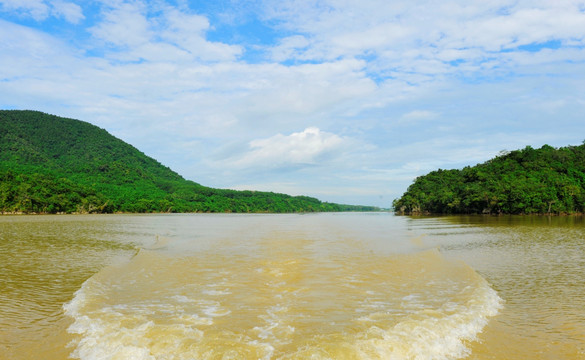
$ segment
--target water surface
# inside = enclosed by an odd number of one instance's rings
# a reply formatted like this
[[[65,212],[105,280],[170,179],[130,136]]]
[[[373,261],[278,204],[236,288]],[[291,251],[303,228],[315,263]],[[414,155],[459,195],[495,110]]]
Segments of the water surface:
[[[582,359],[585,353],[585,314],[583,310],[585,263],[585,227],[581,218],[461,217],[420,218],[400,217],[388,213],[354,214],[264,215],[206,215],[0,216],[0,359],[284,359]]]

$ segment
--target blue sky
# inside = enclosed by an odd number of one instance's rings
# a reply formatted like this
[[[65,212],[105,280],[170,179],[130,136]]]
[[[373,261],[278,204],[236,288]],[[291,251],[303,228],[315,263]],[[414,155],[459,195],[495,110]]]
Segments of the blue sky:
[[[314,196],[320,200],[387,207],[404,192],[414,178],[438,168],[458,168],[483,162],[503,151],[548,144],[556,147],[583,143],[585,132],[585,1],[569,0],[416,1],[368,0],[139,1],[107,0],[0,0],[0,109],[32,109],[87,121],[103,128],[183,175],[204,185],[222,188],[265,190]]]

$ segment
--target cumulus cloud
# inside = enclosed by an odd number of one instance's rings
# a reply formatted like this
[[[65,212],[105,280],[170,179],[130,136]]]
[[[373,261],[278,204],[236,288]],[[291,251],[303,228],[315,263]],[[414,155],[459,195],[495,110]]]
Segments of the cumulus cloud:
[[[258,167],[263,168],[276,168],[294,166],[319,165],[330,154],[339,150],[346,141],[342,138],[332,133],[324,132],[315,127],[310,127],[301,132],[296,132],[289,135],[278,134],[268,138],[252,140],[249,144],[249,150],[243,155],[232,161],[233,165],[242,168]]]

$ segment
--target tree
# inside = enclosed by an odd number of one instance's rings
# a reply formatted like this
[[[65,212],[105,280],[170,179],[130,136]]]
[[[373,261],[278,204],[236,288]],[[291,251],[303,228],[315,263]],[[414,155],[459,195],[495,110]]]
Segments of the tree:
[[[583,212],[585,204],[585,144],[580,146],[572,146],[556,149],[546,144],[538,150],[528,146],[523,149],[500,154],[487,162],[458,170],[438,170],[417,178],[402,197],[393,202],[394,211],[405,213],[506,213],[510,214],[549,213],[570,213]]]

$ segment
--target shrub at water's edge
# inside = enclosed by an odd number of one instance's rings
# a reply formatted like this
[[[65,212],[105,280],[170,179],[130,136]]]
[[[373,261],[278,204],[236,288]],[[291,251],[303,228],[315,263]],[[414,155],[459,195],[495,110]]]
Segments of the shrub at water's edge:
[[[529,146],[523,149],[510,152],[503,152],[498,156],[484,163],[458,170],[438,170],[417,178],[402,196],[393,202],[393,208],[397,213],[412,214],[469,214],[478,213],[501,214],[572,214],[585,212],[585,145],[556,148],[546,145],[537,150]]]
[[[64,118],[35,111],[0,110],[0,213],[62,213],[163,212],[277,212],[358,211],[373,211],[375,207],[344,205],[322,202],[317,199],[305,196],[292,196],[270,192],[240,191],[209,188],[185,179],[175,172],[104,130],[83,121]]]

